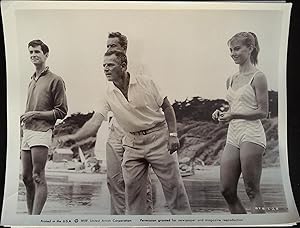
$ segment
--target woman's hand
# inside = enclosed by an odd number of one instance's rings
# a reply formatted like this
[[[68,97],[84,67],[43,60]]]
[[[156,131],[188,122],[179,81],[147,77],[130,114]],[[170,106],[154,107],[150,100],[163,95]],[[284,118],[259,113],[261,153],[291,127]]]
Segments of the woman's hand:
[[[221,113],[221,111],[217,109],[217,111],[216,109],[212,115],[212,119],[214,120],[218,120]]]
[[[221,122],[228,122],[232,120],[233,118],[233,114],[229,112],[220,112],[220,114],[218,120]]]

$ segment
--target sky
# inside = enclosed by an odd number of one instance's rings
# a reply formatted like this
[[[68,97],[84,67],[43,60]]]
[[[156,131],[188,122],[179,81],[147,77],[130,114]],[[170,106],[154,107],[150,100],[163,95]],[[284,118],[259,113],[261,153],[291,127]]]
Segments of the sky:
[[[53,72],[62,77],[66,83],[69,113],[80,112],[86,113],[93,110],[99,97],[107,82],[102,68],[103,56],[105,52],[108,33],[114,31],[118,31],[126,35],[129,41],[127,54],[129,63],[128,71],[134,74],[144,74],[154,79],[157,83],[167,94],[171,102],[184,100],[196,96],[211,99],[225,99],[226,91],[225,83],[227,78],[238,71],[238,66],[231,59],[227,42],[234,34],[243,31],[251,31],[256,33],[261,50],[258,57],[258,68],[264,72],[267,77],[269,90],[278,90],[278,78],[279,52],[281,32],[281,15],[280,11],[220,10],[95,10],[91,9],[77,10],[69,10],[46,9],[42,10],[16,10],[16,18],[18,61],[17,66],[19,70],[20,78],[21,110],[25,109],[27,89],[30,78],[34,71],[34,67],[30,61],[27,46],[28,42],[34,39],[41,39],[49,46],[50,50],[47,64]]]

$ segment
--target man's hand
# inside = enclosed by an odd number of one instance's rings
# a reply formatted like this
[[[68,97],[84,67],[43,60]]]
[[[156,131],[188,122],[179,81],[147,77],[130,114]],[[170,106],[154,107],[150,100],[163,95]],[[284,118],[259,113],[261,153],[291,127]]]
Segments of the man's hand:
[[[168,147],[169,152],[170,150],[170,154],[171,154],[178,150],[180,146],[179,140],[177,136],[169,136]]]
[[[76,143],[74,136],[75,135],[63,135],[65,136],[61,136],[58,140],[60,146],[61,144],[61,146],[70,144],[71,145],[75,143]]]
[[[31,120],[38,117],[38,111],[31,111],[27,112],[22,115],[21,115],[20,120],[21,124],[22,122],[25,123],[30,122]]]
[[[91,168],[92,172],[97,173],[103,174],[107,173],[106,166],[104,162],[102,161],[104,160],[97,160],[96,164]]]
[[[97,160],[96,164],[91,168],[92,172],[98,173],[102,170],[101,169],[102,160]]]

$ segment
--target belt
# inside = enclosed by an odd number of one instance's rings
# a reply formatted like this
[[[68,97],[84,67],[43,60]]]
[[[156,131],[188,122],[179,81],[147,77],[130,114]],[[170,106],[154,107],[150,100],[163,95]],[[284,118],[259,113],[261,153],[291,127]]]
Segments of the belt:
[[[167,123],[164,121],[162,122],[161,122],[157,124],[153,127],[145,130],[142,130],[134,132],[130,132],[130,134],[137,135],[146,135],[153,132],[158,130]]]

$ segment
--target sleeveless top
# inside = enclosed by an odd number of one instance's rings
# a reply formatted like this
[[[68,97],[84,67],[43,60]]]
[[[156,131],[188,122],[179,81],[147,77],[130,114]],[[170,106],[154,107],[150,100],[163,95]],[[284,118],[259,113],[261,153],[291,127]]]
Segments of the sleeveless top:
[[[239,148],[240,148],[241,143],[246,141],[258,144],[265,148],[266,146],[266,138],[263,126],[260,119],[254,120],[236,119],[230,120],[227,137],[227,142]],[[256,71],[253,75],[248,83],[241,87],[235,90],[232,89],[232,81],[234,76],[231,77],[229,86],[228,87],[228,92],[226,98],[230,105],[231,112],[245,114],[251,111],[258,109],[258,107],[255,92],[251,84],[254,78],[259,71]]]
[[[260,119],[254,120],[234,119],[229,122],[227,137],[227,142],[239,148],[242,142],[248,141],[249,142],[255,143],[262,146],[262,147],[266,148],[266,136]],[[230,111],[238,113],[245,114],[251,111],[258,109],[255,92],[251,85],[252,81],[255,76],[259,71],[256,71],[251,78],[248,83],[235,90],[232,89],[232,81],[234,76],[231,77],[229,86],[228,87],[228,92],[226,98],[229,103],[230,107]]]
[[[230,78],[230,80],[227,93],[226,98],[229,103],[231,112],[242,113],[246,113],[250,111],[258,109],[255,92],[251,84],[254,78],[259,71],[256,71],[253,75],[248,83],[241,87],[235,90],[232,89],[232,84],[233,78],[235,75]]]

